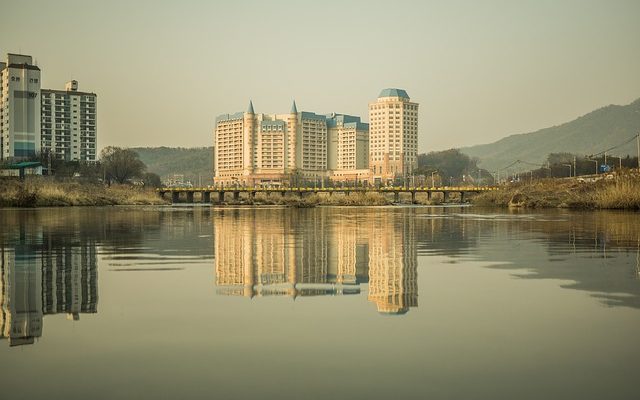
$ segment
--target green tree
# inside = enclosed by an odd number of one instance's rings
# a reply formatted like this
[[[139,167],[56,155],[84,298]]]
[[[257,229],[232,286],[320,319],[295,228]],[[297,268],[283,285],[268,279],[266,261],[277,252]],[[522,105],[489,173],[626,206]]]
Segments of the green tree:
[[[105,148],[101,152],[100,157],[104,170],[105,176],[108,182],[114,181],[120,183],[124,183],[134,178],[138,178],[142,177],[146,169],[145,165],[139,158],[138,154],[134,150],[123,148],[110,146]]]

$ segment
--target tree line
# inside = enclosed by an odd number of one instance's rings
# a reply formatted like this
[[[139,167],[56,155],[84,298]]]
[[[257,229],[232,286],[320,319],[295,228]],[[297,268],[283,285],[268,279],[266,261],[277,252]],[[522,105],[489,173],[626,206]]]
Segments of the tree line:
[[[42,152],[26,160],[40,162],[48,175],[61,179],[73,178],[91,182],[101,182],[109,185],[113,183],[123,184],[128,183],[137,183],[152,187],[161,187],[161,178],[153,172],[148,172],[145,164],[141,161],[137,152],[127,148],[109,146],[102,150],[98,161],[94,162],[80,161],[68,161],[55,157],[51,152]]]

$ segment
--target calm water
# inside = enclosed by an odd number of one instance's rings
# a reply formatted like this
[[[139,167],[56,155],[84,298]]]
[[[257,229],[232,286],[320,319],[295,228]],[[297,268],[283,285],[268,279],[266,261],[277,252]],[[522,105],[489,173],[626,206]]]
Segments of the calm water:
[[[3,399],[233,398],[332,399],[336,398],[583,399],[636,399],[640,360],[640,214],[605,212],[484,212],[469,208],[317,208],[313,209],[168,207],[160,208],[86,208],[0,211],[0,385]]]

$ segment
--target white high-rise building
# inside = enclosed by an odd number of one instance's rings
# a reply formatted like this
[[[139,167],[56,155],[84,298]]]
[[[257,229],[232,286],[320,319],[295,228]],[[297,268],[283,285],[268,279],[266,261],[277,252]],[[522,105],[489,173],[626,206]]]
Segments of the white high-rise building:
[[[417,166],[418,118],[418,103],[411,102],[405,89],[383,89],[377,100],[369,104],[370,134],[369,153],[370,151],[369,166],[374,181],[387,182],[392,179],[402,177],[407,178]]]
[[[0,84],[1,88],[0,103],[0,159],[17,159],[31,157],[40,152],[41,147],[40,110],[40,100],[41,88],[40,69],[34,64],[31,56],[15,54],[8,54],[6,63],[0,63]]]
[[[97,95],[93,93],[78,91],[78,81],[72,80],[65,85],[65,90],[42,89],[41,93],[42,103],[42,153],[51,152],[52,156],[67,161],[96,161],[97,131],[96,105]]]
[[[7,54],[7,62],[0,62],[0,159],[17,160],[32,157],[40,153],[50,153],[53,157],[67,161],[96,161],[97,141],[96,94],[78,91],[78,81],[69,81],[63,90],[41,89],[41,69],[34,64],[30,55]]]

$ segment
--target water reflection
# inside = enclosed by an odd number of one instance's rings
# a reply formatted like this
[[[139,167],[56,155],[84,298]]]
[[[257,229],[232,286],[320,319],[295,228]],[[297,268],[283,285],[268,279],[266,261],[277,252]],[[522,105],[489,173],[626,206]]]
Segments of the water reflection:
[[[0,246],[2,258],[0,266],[0,339],[8,339],[10,346],[33,344],[42,334],[44,316],[63,313],[71,320],[78,320],[83,313],[96,313],[98,300],[96,246],[92,241],[82,241],[78,243],[65,245],[54,244],[56,240],[45,232],[41,232],[41,237],[37,244],[27,242],[24,235],[12,246]]]
[[[401,314],[418,305],[417,272],[417,256],[415,244],[415,220],[411,214],[405,213],[398,214],[384,209],[369,209],[356,213],[348,211],[336,214],[335,210],[321,209],[293,211],[284,209],[252,209],[221,211],[213,216],[216,283],[219,294],[250,297],[275,296],[304,296],[360,294],[362,284],[368,283],[368,299],[375,304],[378,312],[388,314]]]

